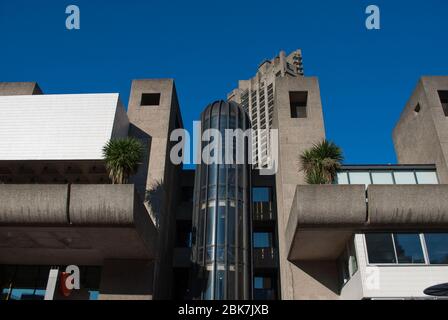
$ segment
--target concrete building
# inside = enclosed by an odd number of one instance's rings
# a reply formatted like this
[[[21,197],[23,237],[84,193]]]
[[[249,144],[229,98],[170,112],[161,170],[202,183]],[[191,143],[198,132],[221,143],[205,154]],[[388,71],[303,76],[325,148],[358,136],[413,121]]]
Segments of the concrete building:
[[[251,120],[253,133],[252,140],[252,163],[255,168],[271,167],[273,165],[271,151],[271,138],[269,129],[273,126],[275,103],[276,100],[274,94],[279,80],[288,77],[302,77],[304,73],[303,70],[302,55],[301,50],[296,50],[287,56],[283,50],[276,57],[271,60],[265,60],[259,66],[256,75],[252,78],[248,80],[240,80],[237,88],[228,94],[228,100],[237,102],[248,114]],[[293,103],[297,104],[294,111],[298,117],[306,117],[306,109],[302,107],[305,102],[306,97],[298,95]]]
[[[133,80],[127,111],[116,94],[45,95],[36,83],[0,83],[0,283],[3,299],[43,299],[51,270],[71,265],[80,266],[81,289],[66,297],[57,289],[54,299],[332,299],[431,299],[423,291],[428,287],[448,282],[448,123],[448,77],[422,77],[392,133],[399,162],[394,165],[344,165],[332,185],[307,185],[298,165],[298,155],[326,137],[318,78],[303,76],[300,50],[288,55],[284,54],[261,65],[255,78],[241,83],[229,96],[229,102],[219,101],[211,104],[200,116],[204,128],[278,129],[278,169],[275,175],[264,175],[257,169],[272,165],[273,156],[263,137],[256,135],[254,141],[256,166],[199,164],[196,170],[188,170],[170,162],[171,132],[183,126],[174,80]],[[145,146],[145,156],[130,184],[111,185],[101,150],[108,140],[128,136],[139,138]]]

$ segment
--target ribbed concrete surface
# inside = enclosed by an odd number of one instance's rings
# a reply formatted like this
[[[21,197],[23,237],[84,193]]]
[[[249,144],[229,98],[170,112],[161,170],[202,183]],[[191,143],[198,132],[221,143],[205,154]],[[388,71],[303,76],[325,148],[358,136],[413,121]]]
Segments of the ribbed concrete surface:
[[[67,215],[67,207],[68,185],[14,185],[0,184],[0,223],[5,224],[68,224]]]
[[[78,225],[96,225],[100,224],[115,225],[134,224],[134,185],[72,185],[70,195],[70,218],[72,223]]]

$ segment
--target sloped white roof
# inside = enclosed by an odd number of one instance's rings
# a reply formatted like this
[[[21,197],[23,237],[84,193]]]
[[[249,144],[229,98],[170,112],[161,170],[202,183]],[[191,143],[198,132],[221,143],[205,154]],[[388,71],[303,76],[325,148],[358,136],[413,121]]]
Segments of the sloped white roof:
[[[102,158],[102,148],[109,139],[127,135],[129,123],[126,113],[119,99],[119,94],[83,94],[49,95],[0,96],[0,160],[96,160]]]

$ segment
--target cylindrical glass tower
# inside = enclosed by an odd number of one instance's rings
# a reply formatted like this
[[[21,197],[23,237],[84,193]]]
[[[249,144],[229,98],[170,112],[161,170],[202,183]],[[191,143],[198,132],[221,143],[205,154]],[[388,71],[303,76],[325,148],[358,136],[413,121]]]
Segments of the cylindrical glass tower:
[[[192,254],[193,268],[192,287],[193,299],[214,300],[250,299],[252,290],[251,259],[250,167],[248,163],[248,141],[244,138],[244,164],[236,164],[236,145],[235,141],[226,147],[225,138],[225,129],[240,129],[244,131],[250,128],[250,123],[246,112],[237,104],[233,102],[217,101],[208,106],[201,115],[202,134],[209,129],[217,129],[221,134],[222,142],[218,149],[223,162],[208,164],[202,159],[196,170],[193,218],[193,247]],[[233,164],[225,163],[226,152],[233,152]],[[201,153],[208,144],[214,142],[213,138],[208,142],[201,142]]]

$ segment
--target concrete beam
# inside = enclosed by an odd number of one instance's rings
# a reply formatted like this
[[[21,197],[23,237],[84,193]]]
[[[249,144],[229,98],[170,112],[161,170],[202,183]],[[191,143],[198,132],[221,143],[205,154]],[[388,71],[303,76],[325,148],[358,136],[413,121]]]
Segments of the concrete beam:
[[[448,227],[448,185],[370,185],[366,193],[364,185],[298,185],[288,223],[285,237],[289,261],[335,260],[342,252],[346,243],[354,233],[358,231],[363,232],[375,230],[405,229],[414,228],[435,230]]]
[[[55,225],[68,224],[67,213],[68,189],[68,185],[18,185],[0,184],[0,224],[22,224],[26,225],[35,224],[44,224]]]
[[[368,225],[371,227],[397,227],[419,226],[422,227],[439,227],[448,226],[448,185],[370,185],[368,189],[369,207],[369,218]]]
[[[140,259],[149,260],[154,259],[158,233],[148,213],[136,191],[134,185],[63,185],[7,185],[0,185],[0,264],[23,264],[44,263],[53,264],[65,262],[69,264],[100,265],[104,259]]]

